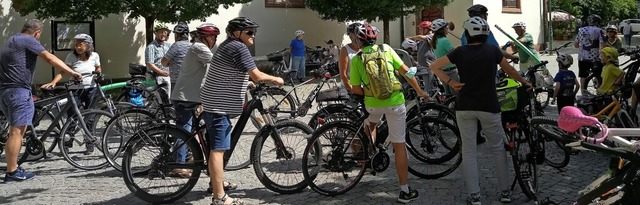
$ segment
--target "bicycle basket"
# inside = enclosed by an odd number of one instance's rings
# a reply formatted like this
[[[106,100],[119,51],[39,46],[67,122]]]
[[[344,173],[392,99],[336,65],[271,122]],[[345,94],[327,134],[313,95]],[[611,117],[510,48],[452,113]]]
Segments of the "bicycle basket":
[[[505,78],[500,82],[496,84],[496,89],[498,96],[498,100],[500,104],[502,112],[516,110],[518,107],[518,88],[521,86],[518,82],[510,78]]]
[[[147,70],[146,66],[137,64],[130,63],[129,66],[129,74],[133,76],[138,75],[142,75],[144,76],[146,74]]]
[[[282,54],[276,53],[272,53],[267,55],[267,60],[270,61],[280,61],[284,59],[282,58],[284,58]]]

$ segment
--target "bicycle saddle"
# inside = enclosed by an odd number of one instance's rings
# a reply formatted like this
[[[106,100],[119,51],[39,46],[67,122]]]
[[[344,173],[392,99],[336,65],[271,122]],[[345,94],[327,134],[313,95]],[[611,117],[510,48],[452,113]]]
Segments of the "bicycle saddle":
[[[153,92],[161,88],[167,87],[168,84],[166,83],[160,83],[162,84],[154,85],[146,86],[145,85],[144,90],[148,92]]]
[[[293,72],[294,73],[299,72],[296,70],[285,70],[284,69],[283,74],[287,75]]]
[[[560,115],[558,119],[558,127],[568,132],[575,132],[582,127],[587,126],[595,126],[601,124],[597,118],[585,115],[577,108],[572,106],[568,106],[561,109]]]

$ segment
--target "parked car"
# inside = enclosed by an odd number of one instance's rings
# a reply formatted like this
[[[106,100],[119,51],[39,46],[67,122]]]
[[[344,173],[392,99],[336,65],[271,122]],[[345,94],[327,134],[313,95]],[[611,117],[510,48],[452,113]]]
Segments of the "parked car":
[[[640,32],[640,19],[626,19],[621,21],[618,27],[620,30],[620,34],[622,34],[623,28],[626,24],[627,21],[630,21],[630,23],[633,33],[636,34],[639,32]]]

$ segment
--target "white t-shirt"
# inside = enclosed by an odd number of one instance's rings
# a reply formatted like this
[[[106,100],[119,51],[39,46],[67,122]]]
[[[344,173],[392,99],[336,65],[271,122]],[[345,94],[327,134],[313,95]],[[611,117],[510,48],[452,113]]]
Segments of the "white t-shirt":
[[[96,86],[92,79],[91,73],[95,70],[96,66],[100,66],[100,58],[97,52],[92,52],[92,53],[88,60],[84,61],[79,60],[77,56],[73,53],[68,54],[65,60],[65,64],[66,64],[75,71],[83,75],[83,81],[81,86],[75,86],[71,88],[75,89],[88,88]],[[72,77],[69,79],[72,80]]]

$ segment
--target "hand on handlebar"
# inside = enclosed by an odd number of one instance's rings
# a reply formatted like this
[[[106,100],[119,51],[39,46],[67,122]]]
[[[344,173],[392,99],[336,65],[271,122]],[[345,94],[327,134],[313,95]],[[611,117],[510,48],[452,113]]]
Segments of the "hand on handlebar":
[[[465,84],[463,83],[461,83],[456,81],[452,81],[449,83],[449,87],[450,86],[455,90],[457,91],[455,92],[459,92],[462,89]]]
[[[82,80],[82,74],[79,73],[74,71],[75,72],[71,73],[74,79],[79,81]]]
[[[428,101],[430,97],[428,93],[429,92],[421,91],[423,92],[419,92],[417,93],[419,97],[423,98],[425,100],[423,101]]]
[[[280,77],[275,77],[274,81],[272,82],[278,86],[283,86],[284,84],[284,80]]]
[[[48,83],[41,85],[40,88],[43,89],[50,89],[54,87],[55,87],[55,83]]]

